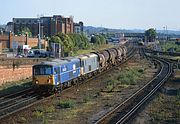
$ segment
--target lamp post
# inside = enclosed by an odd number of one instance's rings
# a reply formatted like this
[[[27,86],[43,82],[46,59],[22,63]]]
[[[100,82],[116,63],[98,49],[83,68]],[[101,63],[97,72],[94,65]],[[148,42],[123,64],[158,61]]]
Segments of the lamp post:
[[[13,36],[12,45],[15,41],[14,40],[15,31],[14,24],[14,17],[13,20],[13,30],[12,34],[13,32]],[[14,50],[18,50],[15,48],[13,48],[13,53],[14,55]],[[17,53],[16,52],[16,54],[17,54]]]
[[[41,27],[40,17],[38,20],[38,23],[39,32],[38,37],[38,48],[41,49],[41,38],[40,33],[41,35],[40,31]]]

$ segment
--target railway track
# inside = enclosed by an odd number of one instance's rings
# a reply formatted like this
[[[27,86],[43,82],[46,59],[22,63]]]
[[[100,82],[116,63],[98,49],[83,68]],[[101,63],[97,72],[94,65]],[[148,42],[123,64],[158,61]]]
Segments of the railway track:
[[[158,58],[152,58],[149,56],[145,56],[148,57],[154,60],[159,64],[161,68],[158,74],[150,81],[147,84],[137,91],[130,97],[122,103],[121,103],[111,110],[98,120],[94,123],[97,124],[106,124],[104,123],[111,124],[122,124],[126,123],[130,120],[132,116],[134,116],[138,109],[142,106],[143,106],[146,101],[148,101],[149,98],[154,95],[154,94],[162,85],[168,78],[171,75],[172,71],[172,67],[170,63],[162,59]]]
[[[32,86],[31,88],[26,89],[13,94],[6,95],[0,96],[0,120],[7,117],[20,111],[28,108],[43,101],[51,98],[55,96],[54,95],[50,95],[45,93],[39,94],[33,90]],[[127,59],[121,62],[118,66],[124,63],[131,58],[134,54],[136,49],[133,48],[129,50],[127,55]],[[110,69],[99,74],[94,77],[84,81],[84,82],[82,83],[87,82],[95,78],[96,77],[108,72],[110,70],[114,68],[115,66]],[[62,91],[65,92],[66,89]],[[69,89],[68,87],[67,89]]]
[[[22,94],[26,92],[28,92],[33,89],[32,88],[31,86],[30,88],[24,89],[17,92],[5,94],[2,93],[0,96],[0,102],[1,104],[1,100],[2,100],[9,97],[14,97]]]
[[[44,97],[48,97],[49,95],[45,93],[40,94],[36,94],[38,93],[36,92],[31,88],[29,88],[29,89],[21,91],[17,93],[12,94],[5,96],[1,97],[0,100],[0,119],[2,119],[11,115],[19,111],[29,107],[33,105],[37,102],[44,98]]]

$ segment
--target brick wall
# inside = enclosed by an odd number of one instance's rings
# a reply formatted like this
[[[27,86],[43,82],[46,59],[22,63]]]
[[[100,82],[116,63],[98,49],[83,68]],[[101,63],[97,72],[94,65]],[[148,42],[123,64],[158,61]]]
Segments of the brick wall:
[[[13,68],[5,68],[2,66],[0,66],[0,74],[1,76],[0,81],[0,85],[5,84],[7,82],[17,81],[20,80],[25,79],[32,76],[32,66],[28,65],[26,65],[26,66],[18,68],[19,69],[15,69],[13,72]]]

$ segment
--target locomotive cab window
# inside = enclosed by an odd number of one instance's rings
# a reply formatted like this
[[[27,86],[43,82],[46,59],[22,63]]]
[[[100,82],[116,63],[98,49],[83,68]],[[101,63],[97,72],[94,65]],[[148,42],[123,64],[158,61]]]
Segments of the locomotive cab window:
[[[54,68],[54,73],[55,75],[58,74],[58,68]]]
[[[35,75],[48,75],[52,74],[52,67],[50,66],[35,66],[33,69],[34,76]]]

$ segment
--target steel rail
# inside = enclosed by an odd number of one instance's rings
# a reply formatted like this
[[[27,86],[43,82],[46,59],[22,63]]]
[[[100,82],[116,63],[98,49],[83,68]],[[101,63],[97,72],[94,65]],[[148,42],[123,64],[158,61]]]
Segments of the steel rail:
[[[127,122],[127,118],[128,118],[148,99],[152,96],[163,83],[167,78],[168,77],[169,77],[172,71],[172,69],[171,65],[167,62],[161,59],[162,60],[158,60],[158,58],[155,58],[155,60],[159,62],[162,67],[160,71],[156,76],[157,77],[155,77],[144,86],[140,89],[137,91],[131,96],[126,100],[120,104],[118,105],[113,109],[108,112],[98,120],[94,123],[97,124],[105,123],[106,119],[111,117],[112,115],[113,114],[120,109],[121,109],[125,106],[129,104],[131,100],[136,98],[145,88],[150,86],[151,84],[151,83],[158,81],[158,79],[163,73],[165,65],[162,63],[164,62],[168,63],[168,70],[169,68],[167,75],[162,79],[158,85],[156,85],[154,89],[150,91],[150,93],[143,98],[138,104],[137,102],[137,105],[127,112],[124,116],[119,119],[116,123],[121,123],[121,124],[125,122],[126,120]]]
[[[6,98],[16,96],[18,96],[18,94],[23,94],[21,93],[30,92],[28,91],[33,89],[32,88],[31,86],[30,88],[26,89],[13,93],[9,94],[5,94],[1,96],[0,97],[0,101],[1,101]]]
[[[153,90],[151,90],[151,92],[147,95],[139,102],[137,102],[139,103],[135,106],[126,114],[117,122],[115,123],[118,124],[122,124],[126,122],[127,122],[130,117],[131,116],[146,102],[150,97],[154,95],[154,94],[163,84],[167,78],[171,75],[172,71],[170,66],[171,66],[168,62],[169,68],[168,66],[168,71],[167,75],[163,78],[164,79],[160,81],[158,85],[157,84]],[[162,62],[161,63],[162,65]]]
[[[0,110],[0,119],[2,119],[11,115],[18,112],[28,108],[34,105],[44,101],[53,97],[55,96],[53,95],[51,95],[44,98],[42,98],[36,99],[39,97],[43,97],[41,96],[40,96],[36,95],[38,96],[33,96],[31,99],[30,95],[27,99],[21,101],[17,101],[17,103],[12,105],[13,106],[9,106]],[[113,69],[115,67],[119,66],[127,61],[133,56],[135,52],[133,52],[137,49],[133,48],[129,50],[127,54],[127,59],[124,60],[116,66],[110,68],[110,69],[103,72],[97,75],[92,78],[86,80],[82,83],[87,82],[95,78],[96,78],[96,77],[108,72],[108,71]],[[26,90],[22,90],[24,91],[21,91],[17,93],[8,95],[1,98],[0,99],[3,99],[8,98],[14,96],[18,94],[21,94],[28,91]],[[64,89],[63,92],[65,91]],[[68,87],[67,89],[69,89]]]
[[[9,107],[15,104],[17,104],[17,103],[32,97],[36,95],[36,93],[35,92],[31,92],[31,94],[27,93],[29,94],[24,94],[21,96],[16,97],[12,99],[9,99],[4,102],[0,104],[1,105],[0,110],[1,112],[1,109]]]

